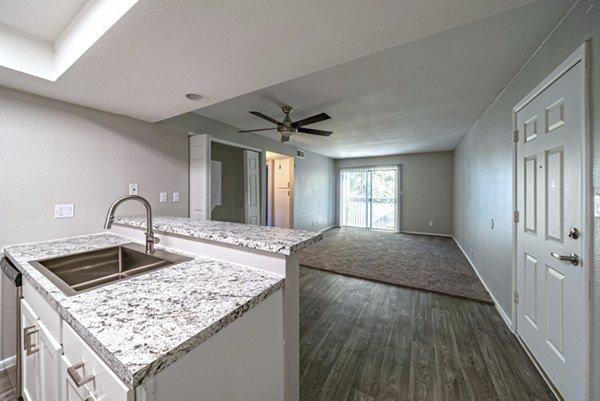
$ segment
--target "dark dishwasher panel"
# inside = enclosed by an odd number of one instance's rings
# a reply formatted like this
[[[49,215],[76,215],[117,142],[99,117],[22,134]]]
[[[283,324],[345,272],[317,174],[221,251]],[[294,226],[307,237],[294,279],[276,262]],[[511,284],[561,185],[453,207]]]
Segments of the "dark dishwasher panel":
[[[0,359],[2,372],[8,378],[8,382],[13,386],[16,399],[21,399],[20,352],[20,339],[19,335],[20,331],[20,300],[22,296],[22,276],[19,270],[4,256],[0,261],[0,268],[2,272],[1,278],[0,297],[1,306],[0,313],[1,320],[0,331]]]

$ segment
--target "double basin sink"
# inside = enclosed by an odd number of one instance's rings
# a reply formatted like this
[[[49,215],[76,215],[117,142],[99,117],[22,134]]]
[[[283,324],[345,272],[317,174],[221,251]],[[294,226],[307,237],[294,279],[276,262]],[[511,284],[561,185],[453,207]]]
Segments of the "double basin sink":
[[[158,269],[191,260],[192,258],[157,249],[153,254],[146,253],[144,246],[136,243],[128,243],[122,245],[74,254],[28,262],[33,266],[68,296],[76,294]]]

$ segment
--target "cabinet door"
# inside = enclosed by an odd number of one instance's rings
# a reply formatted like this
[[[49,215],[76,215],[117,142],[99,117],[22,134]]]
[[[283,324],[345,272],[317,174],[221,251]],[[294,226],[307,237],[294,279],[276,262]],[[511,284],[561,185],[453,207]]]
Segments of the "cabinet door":
[[[60,345],[53,337],[26,301],[21,300],[21,315],[23,331],[22,336],[22,351],[23,396],[26,401],[59,401],[59,364],[62,351]]]
[[[90,399],[100,401],[133,401],[134,391],[122,382],[115,374],[85,342],[69,325],[63,322],[63,346],[64,354],[62,358],[62,381],[63,401],[74,401]]]
[[[65,401],[87,401],[92,400],[90,389],[88,385],[78,386],[74,383],[67,370],[73,365],[66,356],[63,356],[61,366],[62,388],[63,397],[61,398]]]
[[[43,401],[59,401],[60,375],[60,360],[62,352],[61,346],[52,336],[44,324],[38,320],[39,333],[38,331],[39,347],[39,382],[40,394],[43,394]]]
[[[24,299],[21,303],[22,342],[23,346],[21,350],[22,360],[22,369],[23,397],[25,401],[42,401],[38,373],[40,369],[39,332],[38,321],[37,317]]]

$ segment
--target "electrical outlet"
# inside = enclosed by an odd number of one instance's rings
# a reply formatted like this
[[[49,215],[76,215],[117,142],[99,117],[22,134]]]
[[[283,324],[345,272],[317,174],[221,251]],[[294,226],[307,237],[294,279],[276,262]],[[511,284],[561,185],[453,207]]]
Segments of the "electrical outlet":
[[[160,195],[160,203],[166,203],[168,201],[167,197],[167,193],[165,192],[161,192]]]
[[[434,225],[434,221],[429,221],[428,223],[429,227],[433,227]]]
[[[74,205],[72,204],[56,204],[54,208],[54,216],[56,219],[65,218],[70,218],[74,217]]]
[[[130,183],[129,186],[129,195],[138,195],[138,184],[134,183]]]
[[[173,192],[172,197],[172,201],[175,202],[180,202],[180,193],[178,192]]]

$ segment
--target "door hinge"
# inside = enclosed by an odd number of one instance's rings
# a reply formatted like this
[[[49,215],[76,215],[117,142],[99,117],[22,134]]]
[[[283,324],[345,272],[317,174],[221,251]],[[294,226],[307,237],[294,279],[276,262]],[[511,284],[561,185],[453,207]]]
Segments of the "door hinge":
[[[519,211],[514,211],[513,217],[514,223],[518,223],[519,221]]]
[[[518,291],[514,291],[514,302],[515,304],[519,304],[519,293]]]
[[[519,131],[517,128],[515,131],[514,129],[513,136],[513,141],[516,143],[518,143],[519,139]]]

